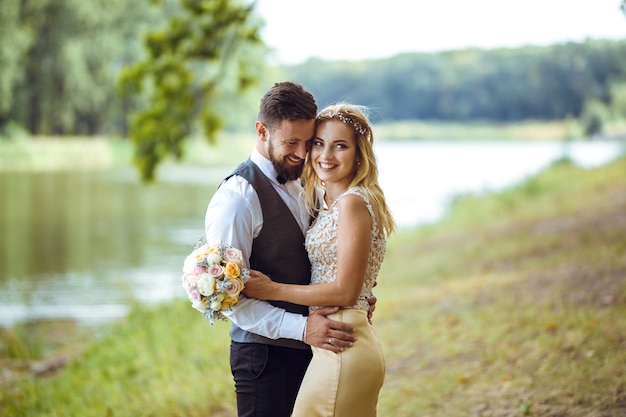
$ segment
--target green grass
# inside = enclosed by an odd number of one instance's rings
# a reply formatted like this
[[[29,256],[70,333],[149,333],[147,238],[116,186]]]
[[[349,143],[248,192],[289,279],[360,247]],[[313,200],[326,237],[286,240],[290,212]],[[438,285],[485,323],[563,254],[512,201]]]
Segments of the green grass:
[[[602,167],[586,170],[561,161],[528,181],[497,194],[458,197],[445,220],[392,236],[375,292],[379,300],[373,322],[386,356],[387,376],[379,401],[379,417],[417,416],[457,417],[474,416],[591,416],[614,417],[626,415],[626,165],[626,157]],[[1,340],[0,416],[235,416],[233,384],[228,368],[228,324],[219,323],[212,327],[184,301],[156,306],[137,306],[129,317],[90,339],[78,333],[76,342],[57,340],[54,346],[33,336],[31,328],[6,329]],[[71,358],[70,366],[39,377],[28,371],[28,365],[41,358],[52,358],[65,355]]]
[[[58,374],[38,376],[23,373],[18,380],[3,384],[0,400],[0,414],[4,416],[165,416],[185,416],[230,415],[234,401],[228,362],[228,326],[222,322],[212,327],[184,301],[150,308],[139,307],[123,322],[106,331],[101,339],[84,345],[82,351],[72,353],[70,365]]]

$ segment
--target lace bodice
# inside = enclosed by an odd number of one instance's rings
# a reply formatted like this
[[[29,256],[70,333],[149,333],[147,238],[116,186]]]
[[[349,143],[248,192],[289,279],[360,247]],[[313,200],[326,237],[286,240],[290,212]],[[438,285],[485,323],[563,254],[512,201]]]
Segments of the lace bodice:
[[[347,190],[336,199],[327,210],[321,210],[314,223],[306,234],[305,245],[310,258],[312,271],[311,278],[311,284],[334,282],[337,275],[337,236],[339,211],[337,202],[346,195],[351,194],[360,196],[365,202],[373,220],[370,235],[371,242],[365,278],[357,303],[353,308],[367,311],[369,307],[366,297],[370,296],[385,254],[386,246],[386,240],[384,235],[379,229],[372,206],[364,190],[358,186]],[[310,307],[311,311],[320,307]]]

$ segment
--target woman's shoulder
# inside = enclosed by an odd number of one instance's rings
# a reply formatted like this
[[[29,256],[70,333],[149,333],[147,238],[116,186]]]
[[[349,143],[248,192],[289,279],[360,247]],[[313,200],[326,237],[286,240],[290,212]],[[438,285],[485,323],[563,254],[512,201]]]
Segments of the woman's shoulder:
[[[362,187],[358,186],[355,186],[350,188],[343,192],[341,196],[338,198],[344,198],[351,195],[355,196],[359,196],[360,198],[366,202],[369,202],[368,194],[366,190]]]
[[[351,187],[342,194],[338,199],[338,203],[344,208],[350,211],[356,210],[355,211],[367,209],[370,215],[374,215],[374,211],[368,194],[364,188],[360,187]]]

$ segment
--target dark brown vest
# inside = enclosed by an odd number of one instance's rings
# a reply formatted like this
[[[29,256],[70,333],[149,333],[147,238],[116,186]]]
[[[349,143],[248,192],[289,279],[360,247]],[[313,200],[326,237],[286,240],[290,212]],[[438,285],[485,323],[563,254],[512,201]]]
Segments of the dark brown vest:
[[[304,236],[295,218],[273,187],[270,181],[252,161],[248,160],[236,168],[230,176],[237,175],[247,180],[255,190],[259,198],[263,216],[263,226],[259,236],[254,239],[250,259],[250,267],[264,273],[277,282],[292,284],[309,285],[311,265],[304,244]],[[233,324],[231,328],[231,339],[240,342],[260,343],[301,348],[308,348],[304,343],[289,339],[272,340],[243,330]],[[280,301],[270,303],[290,312],[307,315],[308,307]]]

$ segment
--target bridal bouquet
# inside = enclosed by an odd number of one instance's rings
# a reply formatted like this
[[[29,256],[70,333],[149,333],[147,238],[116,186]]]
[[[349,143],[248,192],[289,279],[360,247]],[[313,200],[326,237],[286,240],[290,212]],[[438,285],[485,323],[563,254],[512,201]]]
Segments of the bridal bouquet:
[[[243,257],[241,251],[228,245],[220,243],[216,244],[204,244],[201,241],[185,259],[183,269],[182,284],[193,307],[202,313],[209,321],[212,326],[216,320],[227,320],[223,313],[238,302],[240,292],[243,290],[245,281],[249,278],[249,270],[243,267]]]

